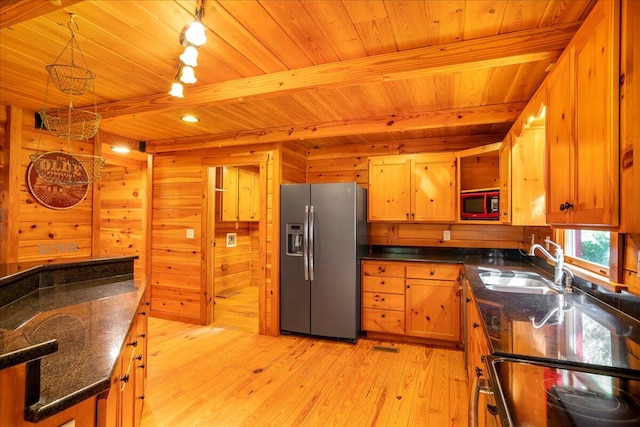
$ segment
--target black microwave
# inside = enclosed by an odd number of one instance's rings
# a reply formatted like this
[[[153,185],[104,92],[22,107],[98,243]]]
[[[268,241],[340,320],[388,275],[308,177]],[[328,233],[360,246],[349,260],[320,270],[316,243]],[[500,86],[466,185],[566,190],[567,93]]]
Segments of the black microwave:
[[[499,189],[490,189],[488,190],[479,190],[465,191],[461,192],[460,209],[460,218],[464,220],[498,220],[500,216],[499,193]]]

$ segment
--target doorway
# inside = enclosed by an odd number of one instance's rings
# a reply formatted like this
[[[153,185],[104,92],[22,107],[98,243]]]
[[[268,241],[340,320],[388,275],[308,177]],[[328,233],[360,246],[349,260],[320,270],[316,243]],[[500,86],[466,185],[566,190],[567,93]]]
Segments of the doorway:
[[[207,239],[210,243],[206,258],[207,280],[207,288],[214,301],[210,305],[212,326],[258,333],[262,330],[263,309],[260,296],[265,287],[264,267],[265,249],[264,241],[265,219],[265,194],[266,184],[265,167],[260,163],[243,163],[231,164],[208,166],[208,206],[206,219]]]

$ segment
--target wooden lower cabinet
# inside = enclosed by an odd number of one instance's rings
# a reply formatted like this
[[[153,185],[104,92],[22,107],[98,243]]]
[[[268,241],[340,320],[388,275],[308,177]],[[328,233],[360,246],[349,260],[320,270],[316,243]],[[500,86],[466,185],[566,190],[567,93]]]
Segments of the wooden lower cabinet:
[[[364,260],[362,264],[362,329],[372,336],[379,334],[411,338],[444,341],[458,344],[461,340],[461,292],[459,282],[462,267],[457,264],[440,264],[413,262],[407,262]]]
[[[367,331],[404,335],[405,317],[404,266],[393,262],[378,262],[362,261],[362,328]]]
[[[147,290],[138,309],[130,331],[115,367],[110,389],[98,397],[97,411],[98,427],[136,427],[140,425],[143,408],[147,374],[147,344],[149,301]]]
[[[474,399],[476,391],[473,388],[475,383],[474,379],[477,377],[480,382],[489,379],[489,375],[487,362],[485,358],[491,352],[488,339],[483,326],[483,321],[476,301],[474,298],[467,281],[465,279],[464,283],[466,299],[466,320],[465,352],[467,376],[468,382],[470,399]],[[498,427],[502,425],[499,415],[491,415],[487,409],[489,405],[494,408],[496,404],[495,399],[491,393],[478,393],[478,399],[477,426],[482,427]]]

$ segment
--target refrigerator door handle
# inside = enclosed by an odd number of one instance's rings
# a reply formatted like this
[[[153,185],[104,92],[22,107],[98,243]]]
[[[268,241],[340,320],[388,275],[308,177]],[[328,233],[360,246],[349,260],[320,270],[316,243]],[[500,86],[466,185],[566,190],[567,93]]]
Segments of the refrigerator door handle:
[[[309,221],[309,242],[308,246],[309,258],[309,279],[312,283],[315,279],[314,268],[314,227],[315,229],[314,221],[314,206],[312,205],[310,206]]]
[[[309,206],[305,205],[304,221],[303,228],[303,254],[304,276],[304,280],[309,280],[309,254],[308,250],[309,244],[308,240],[309,232]]]

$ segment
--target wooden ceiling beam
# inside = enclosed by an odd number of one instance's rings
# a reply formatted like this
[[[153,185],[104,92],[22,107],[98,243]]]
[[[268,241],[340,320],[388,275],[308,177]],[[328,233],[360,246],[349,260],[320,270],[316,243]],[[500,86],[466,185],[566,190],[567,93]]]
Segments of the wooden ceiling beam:
[[[52,0],[44,1],[22,0],[12,0],[14,1],[3,0],[0,4],[0,29],[1,29],[44,15],[62,8],[69,7],[84,0]]]
[[[265,129],[259,129],[229,134],[209,135],[149,141],[146,142],[146,152],[153,153],[223,147],[234,145],[246,145],[287,141],[302,141],[308,139],[355,135],[429,129],[455,126],[478,125],[490,123],[514,122],[526,105],[526,101],[506,104],[483,106],[437,111],[400,116],[395,115],[351,120],[344,120],[294,127],[284,127]]]
[[[119,116],[189,107],[208,107],[225,103],[240,102],[244,99],[278,96],[302,90],[330,87],[340,87],[442,74],[448,74],[462,71],[543,60],[557,57],[567,45],[579,27],[580,23],[571,23],[446,44],[331,63],[200,86],[188,87],[185,98],[175,98],[163,93],[106,103],[98,106],[98,112],[104,120]]]

